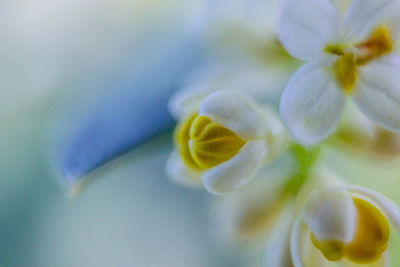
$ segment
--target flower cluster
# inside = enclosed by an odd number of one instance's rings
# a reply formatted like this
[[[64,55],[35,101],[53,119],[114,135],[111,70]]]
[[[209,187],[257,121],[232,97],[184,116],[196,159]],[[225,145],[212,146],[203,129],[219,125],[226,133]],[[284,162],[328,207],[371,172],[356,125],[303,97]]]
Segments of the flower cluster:
[[[396,43],[400,36],[400,0],[281,0],[277,14],[276,39],[272,33],[269,38],[261,38],[234,32],[229,40],[238,46],[231,46],[215,66],[199,73],[195,79],[189,79],[184,88],[170,100],[170,111],[178,121],[174,135],[175,148],[167,162],[166,173],[176,183],[205,189],[212,194],[223,195],[214,200],[212,206],[213,230],[220,240],[238,241],[248,243],[257,240],[265,247],[264,264],[271,267],[314,267],[328,266],[329,262],[336,262],[343,266],[387,266],[389,258],[388,250],[392,227],[400,229],[400,208],[382,194],[364,187],[349,184],[332,173],[325,158],[328,149],[349,153],[358,152],[369,155],[372,163],[393,159],[399,154],[400,110],[400,60]],[[232,30],[232,26],[225,20],[222,26],[208,25],[213,28]],[[301,60],[307,62],[288,79],[294,68]],[[282,93],[278,102],[272,97],[277,91]],[[233,71],[223,64],[241,66]],[[242,32],[252,32],[253,23],[247,23],[248,30]],[[256,48],[264,48],[264,53],[251,51]],[[235,63],[235,55],[242,55]],[[345,103],[349,97],[353,102]]]

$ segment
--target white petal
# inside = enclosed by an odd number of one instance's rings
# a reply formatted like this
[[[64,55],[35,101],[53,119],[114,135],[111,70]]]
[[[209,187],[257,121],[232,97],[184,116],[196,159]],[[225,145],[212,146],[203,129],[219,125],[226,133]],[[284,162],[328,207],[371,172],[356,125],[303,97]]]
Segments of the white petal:
[[[215,194],[222,194],[231,192],[244,185],[249,182],[254,174],[261,165],[263,160],[267,154],[267,148],[264,141],[248,141],[233,158],[205,172],[202,176],[202,180],[204,185],[209,192]]]
[[[348,186],[348,190],[352,193],[354,193],[358,194],[363,197],[367,200],[369,200],[375,203],[383,212],[389,219],[394,226],[400,231],[400,209],[398,205],[392,201],[382,194],[372,190],[358,186]]]
[[[167,161],[166,168],[166,174],[169,179],[177,184],[189,187],[197,188],[202,186],[201,179],[201,174],[193,170],[188,169],[188,168],[181,159],[177,151],[173,151],[170,155]]]
[[[344,24],[343,28],[345,31],[345,38],[350,39],[353,41],[360,41],[366,38],[369,33],[374,30],[374,28],[380,25],[388,25],[393,34],[393,37],[397,38],[400,31],[400,2],[397,0],[352,0],[344,20]]]
[[[201,104],[202,100],[207,96],[215,91],[207,87],[199,86],[192,86],[194,87],[185,88],[179,91],[172,96],[168,104],[169,111],[173,117],[177,120],[186,116],[190,114],[196,113]]]
[[[183,117],[198,111],[202,101],[209,95],[220,89],[221,85],[224,84],[227,75],[226,72],[226,67],[223,67],[211,62],[207,62],[200,65],[186,77],[182,83],[182,88],[175,93],[171,98],[168,104],[169,110],[173,117],[178,120]]]
[[[265,248],[264,261],[263,266],[268,267],[291,267],[293,266],[290,253],[290,236],[291,228],[293,224],[293,209],[288,208],[282,216],[282,217],[272,231]]]
[[[400,74],[400,56],[395,55],[391,55],[372,62],[360,68],[359,73],[359,80],[355,89],[354,90],[354,101],[361,111],[370,119],[379,125],[387,129],[400,132]]]
[[[280,113],[284,123],[295,138],[301,143],[308,145],[314,144],[327,137],[335,130],[345,103],[345,98],[343,92],[336,85],[322,63],[311,63],[303,66],[296,72],[289,82],[283,93],[280,103]]]
[[[324,49],[326,45],[335,40],[337,35],[339,22],[339,16],[338,12],[329,0],[284,0],[282,4],[278,21],[278,36],[283,45],[290,54],[295,57],[305,61],[309,61],[319,59],[324,55]]]
[[[265,245],[265,239],[281,216],[286,203],[285,192],[284,187],[287,183],[289,178],[291,162],[288,161],[275,167],[263,168],[255,175],[251,183],[232,194],[212,199],[210,211],[211,225],[210,230],[212,236],[217,244],[228,245],[240,243],[241,244],[256,246],[261,246]]]
[[[306,202],[303,213],[303,217],[305,222],[315,236],[321,240],[335,240],[345,242],[351,241],[354,235],[354,230],[356,219],[356,210],[353,201],[345,187],[338,187],[322,190],[317,190],[310,194],[310,195]]]
[[[306,224],[304,222],[301,217],[298,217],[294,223],[291,235],[290,246],[291,253],[293,265],[296,267],[306,267],[302,259],[301,251],[303,235],[308,232]]]
[[[310,232],[307,226],[304,222],[301,217],[298,217],[294,224],[291,235],[290,246],[292,260],[294,267],[324,267],[328,265],[328,261],[324,258],[321,252],[311,243]]]
[[[208,117],[215,123],[222,125],[231,130],[240,137],[245,140],[254,138],[263,137],[266,133],[268,127],[265,119],[252,101],[239,92],[225,91],[218,91],[205,98],[201,105],[199,115],[203,115]]]

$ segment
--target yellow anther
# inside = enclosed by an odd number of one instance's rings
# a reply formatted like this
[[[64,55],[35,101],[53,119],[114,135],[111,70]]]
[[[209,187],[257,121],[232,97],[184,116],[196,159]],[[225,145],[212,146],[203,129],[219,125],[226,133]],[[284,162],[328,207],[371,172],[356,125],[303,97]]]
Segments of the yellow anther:
[[[345,257],[351,261],[357,263],[371,263],[377,260],[387,248],[390,234],[390,228],[387,220],[381,211],[365,200],[356,198],[354,200],[358,213],[358,221],[355,236],[351,243],[347,244],[345,253]]]
[[[192,158],[189,146],[190,134],[190,129],[194,119],[198,116],[195,114],[190,117],[179,124],[178,125],[175,131],[175,141],[177,145],[178,149],[179,152],[183,160],[190,168],[195,169],[200,169],[200,168]]]
[[[369,38],[365,41],[355,46],[360,50],[360,55],[357,56],[356,61],[357,65],[364,65],[370,61],[374,59],[378,58],[392,51],[393,49],[393,41],[390,32],[388,28],[384,26],[380,26],[373,31]]]
[[[358,76],[356,63],[353,54],[345,54],[341,56],[337,59],[337,60],[333,65],[333,72],[337,82],[340,88],[347,94],[351,93],[355,86]]]
[[[356,224],[355,236],[352,241],[348,243],[332,240],[318,240],[311,232],[311,239],[313,244],[322,252],[326,259],[333,261],[337,261],[343,258],[343,257],[354,263],[361,264],[373,263],[380,258],[382,254],[386,249],[388,244],[390,232],[387,220],[381,211],[365,200],[357,198],[353,198],[354,203],[358,214],[358,220]]]
[[[315,235],[311,233],[311,240],[315,247],[316,247],[322,252],[326,259],[330,260],[331,261],[335,261],[339,260],[344,257],[345,251],[345,245],[343,242],[331,240],[326,241],[322,241],[318,239]]]
[[[186,122],[178,126],[175,138],[179,148],[180,153],[185,162],[192,168],[200,170],[206,170],[230,159],[237,154],[245,142],[230,130],[220,125],[214,123],[207,117],[203,116],[199,116],[196,114],[188,119]]]
[[[325,52],[330,54],[339,55],[339,56],[344,54],[344,47],[342,45],[338,44],[334,45],[327,45],[325,48]]]

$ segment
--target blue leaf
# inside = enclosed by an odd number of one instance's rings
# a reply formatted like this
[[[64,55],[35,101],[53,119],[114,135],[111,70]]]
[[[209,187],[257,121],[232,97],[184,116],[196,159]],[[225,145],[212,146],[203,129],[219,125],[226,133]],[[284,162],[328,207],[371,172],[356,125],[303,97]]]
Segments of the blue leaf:
[[[163,132],[173,128],[174,122],[167,110],[167,104],[170,96],[179,86],[181,81],[196,64],[202,56],[202,47],[200,42],[193,38],[189,37],[161,50],[163,55],[147,55],[151,59],[147,61],[146,68],[130,76],[125,74],[109,87],[110,95],[105,97],[91,112],[89,118],[75,130],[73,135],[69,136],[61,153],[59,166],[68,185],[72,186],[91,171],[126,152],[153,138]],[[164,43],[157,43],[161,47]]]

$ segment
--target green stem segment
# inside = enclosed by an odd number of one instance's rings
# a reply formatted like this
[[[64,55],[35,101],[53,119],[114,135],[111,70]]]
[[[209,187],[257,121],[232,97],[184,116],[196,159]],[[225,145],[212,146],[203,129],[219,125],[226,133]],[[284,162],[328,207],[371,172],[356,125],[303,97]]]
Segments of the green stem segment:
[[[320,154],[320,147],[306,148],[298,144],[293,143],[290,148],[294,158],[296,165],[297,163],[296,170],[292,176],[292,178],[288,182],[287,187],[288,191],[295,195],[298,193],[301,188],[310,177],[310,173],[318,158]]]

